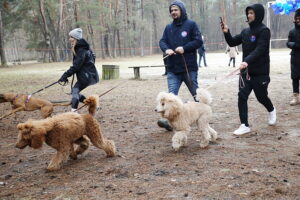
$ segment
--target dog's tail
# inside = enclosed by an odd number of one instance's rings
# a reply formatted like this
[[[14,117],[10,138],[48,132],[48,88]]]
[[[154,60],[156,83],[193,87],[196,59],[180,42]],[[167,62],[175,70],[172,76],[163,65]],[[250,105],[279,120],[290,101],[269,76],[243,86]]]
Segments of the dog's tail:
[[[94,115],[96,111],[99,106],[99,96],[97,95],[94,95],[90,96],[84,100],[84,104],[88,105],[88,110],[90,115]]]
[[[208,104],[211,104],[212,100],[212,99],[211,95],[209,91],[203,88],[199,88],[197,89],[196,100],[197,100],[202,103],[210,105]]]

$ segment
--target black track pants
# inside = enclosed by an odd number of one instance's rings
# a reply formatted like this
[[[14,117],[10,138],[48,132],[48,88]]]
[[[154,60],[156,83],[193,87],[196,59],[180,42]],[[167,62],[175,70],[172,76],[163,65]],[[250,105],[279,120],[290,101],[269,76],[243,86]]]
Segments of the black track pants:
[[[252,90],[253,90],[257,99],[267,110],[269,112],[273,111],[274,109],[273,105],[271,101],[268,96],[268,91],[267,91],[269,83],[270,83],[270,77],[267,75],[263,76],[254,76],[250,77],[250,80],[246,80],[246,76],[242,76],[242,77],[244,84],[245,85],[241,84],[242,81],[240,80],[239,90],[238,97],[238,103],[239,113],[241,124],[246,124],[244,125],[249,126],[248,121],[248,103],[247,105],[248,98]]]

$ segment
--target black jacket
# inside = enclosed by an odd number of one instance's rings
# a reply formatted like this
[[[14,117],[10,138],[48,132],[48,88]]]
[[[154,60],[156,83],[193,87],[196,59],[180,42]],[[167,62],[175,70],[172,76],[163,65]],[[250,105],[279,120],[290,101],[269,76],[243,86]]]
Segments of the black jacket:
[[[91,85],[96,83],[99,82],[99,78],[97,70],[95,66],[95,57],[92,51],[91,50],[89,45],[86,40],[82,39],[78,40],[75,47],[75,51],[76,55],[73,56],[73,66],[70,67],[63,75],[64,79],[65,78],[69,77],[76,73],[77,79],[77,81],[84,85]]]
[[[253,9],[255,13],[255,21],[249,23],[250,28],[243,29],[241,33],[233,37],[232,38],[231,34],[229,30],[228,33],[224,33],[225,38],[228,45],[232,47],[242,44],[243,54],[243,61],[248,63],[248,72],[250,76],[269,75],[270,69],[269,47],[270,43],[270,38],[271,36],[269,28],[265,26],[262,22],[264,17],[264,7],[260,4],[255,4],[246,8],[246,16],[249,9]]]
[[[300,78],[300,27],[295,24],[295,28],[291,30],[290,31],[288,37],[287,47],[291,49],[292,50],[290,54],[291,54],[291,79]]]

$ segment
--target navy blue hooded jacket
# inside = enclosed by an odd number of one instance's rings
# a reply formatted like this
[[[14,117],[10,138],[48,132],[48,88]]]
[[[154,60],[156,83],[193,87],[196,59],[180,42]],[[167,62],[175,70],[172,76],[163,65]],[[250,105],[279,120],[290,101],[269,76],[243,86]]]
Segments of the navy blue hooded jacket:
[[[229,30],[228,33],[224,33],[225,39],[229,46],[233,47],[242,44],[243,54],[243,61],[248,63],[248,72],[250,76],[269,75],[270,68],[269,47],[271,34],[269,28],[265,26],[262,22],[264,18],[264,7],[260,4],[255,4],[246,8],[246,17],[249,9],[253,9],[255,14],[255,20],[249,24],[250,28],[243,29],[241,33],[233,37],[232,38],[231,34]],[[245,71],[246,69],[242,70]]]
[[[185,6],[182,1],[176,0],[170,5],[169,10],[171,10],[171,6],[175,5],[179,7],[181,11],[181,15],[179,19],[175,20],[170,24],[167,25],[165,29],[162,37],[159,43],[161,49],[164,53],[168,49],[174,50],[178,47],[183,47],[184,51],[183,55],[189,71],[198,71],[197,58],[197,50],[203,43],[201,34],[197,25],[194,21],[188,19],[186,12]],[[178,54],[167,57],[167,61],[168,71],[175,73],[179,73],[186,72],[184,60],[181,54]]]
[[[83,85],[87,85],[86,86],[94,84],[98,82],[99,82],[99,78],[98,73],[95,66],[95,58],[92,51],[91,52],[90,47],[86,40],[82,39],[78,40],[75,47],[75,51],[76,55],[73,56],[73,66],[72,66],[64,73],[62,77],[65,78],[72,76],[75,73],[77,77],[77,81]]]

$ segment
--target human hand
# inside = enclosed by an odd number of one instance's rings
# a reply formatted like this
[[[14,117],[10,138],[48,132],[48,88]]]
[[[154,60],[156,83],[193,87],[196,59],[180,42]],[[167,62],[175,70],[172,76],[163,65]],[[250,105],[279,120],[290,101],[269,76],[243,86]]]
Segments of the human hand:
[[[248,63],[244,62],[243,62],[240,64],[240,68],[241,70],[247,68],[248,67]]]
[[[220,23],[222,31],[225,33],[229,32],[228,31],[228,27],[227,24],[225,24],[223,20],[220,22]]]
[[[184,51],[183,47],[179,46],[181,47],[177,47],[175,50],[175,52],[179,54],[183,54],[184,52]]]
[[[176,54],[172,49],[168,49],[164,52],[168,55],[171,55]]]
[[[63,74],[62,77],[57,81],[60,82],[67,83],[68,81],[67,76],[66,78]]]

